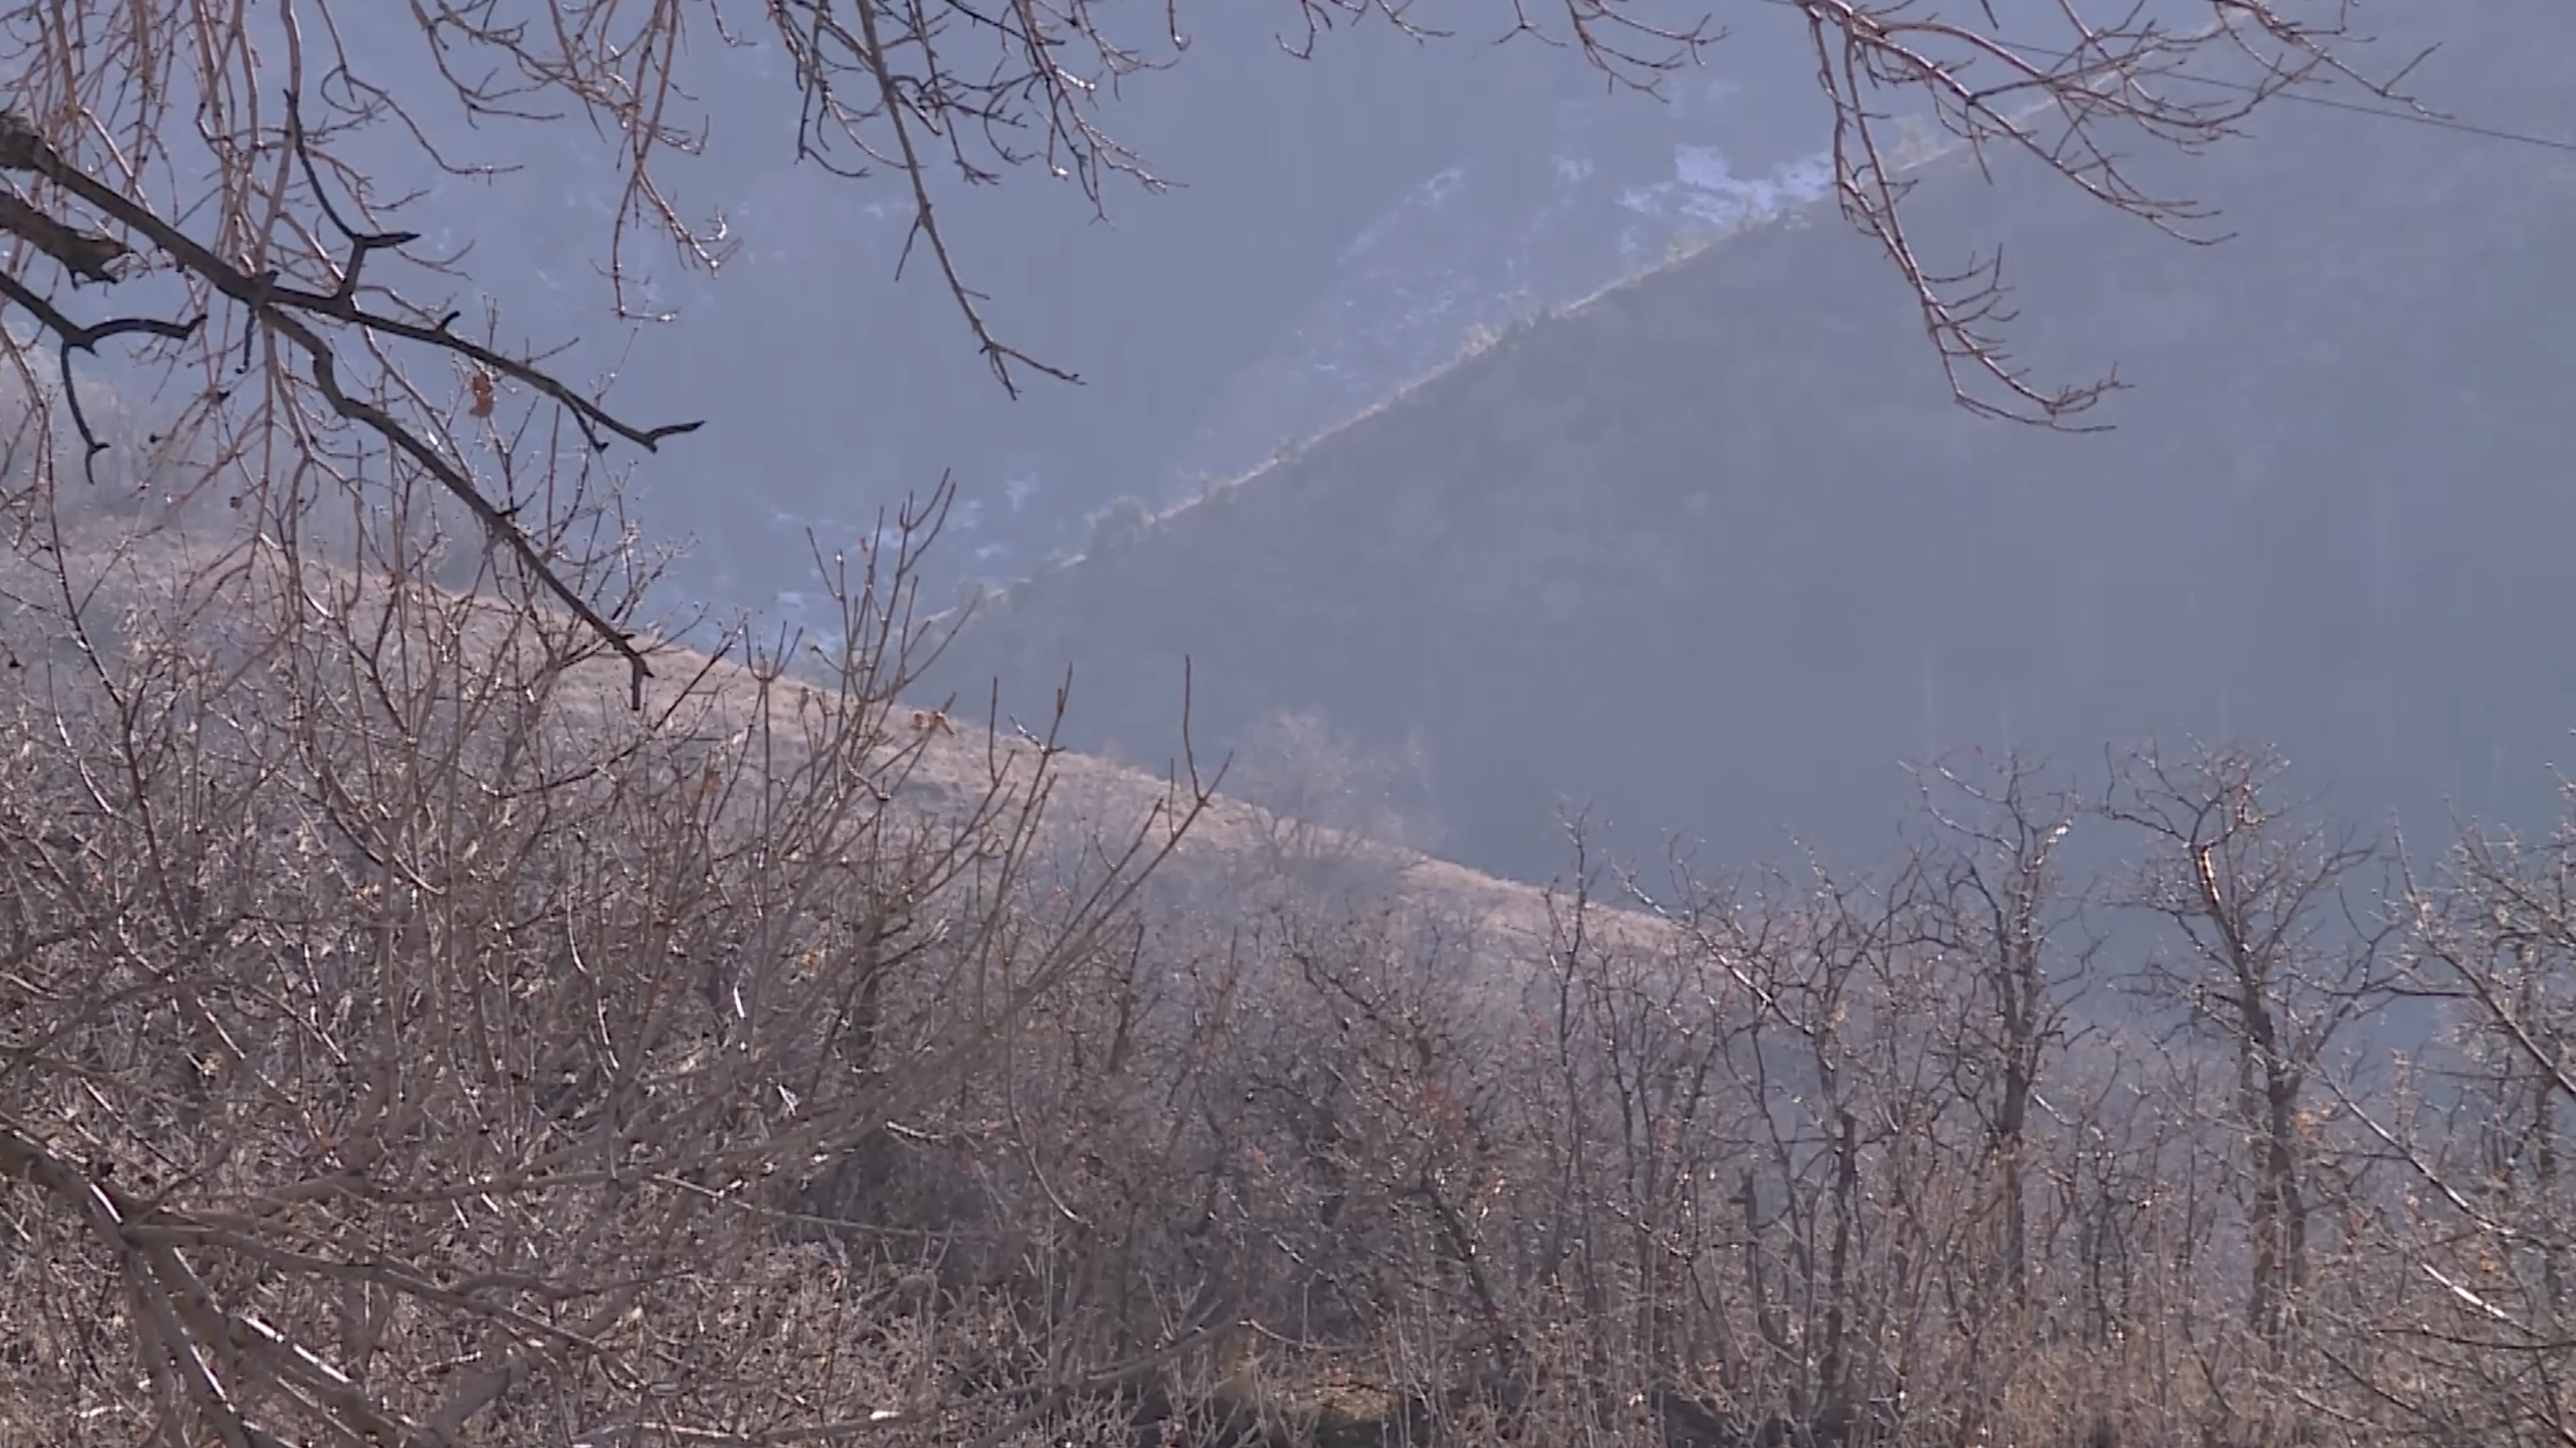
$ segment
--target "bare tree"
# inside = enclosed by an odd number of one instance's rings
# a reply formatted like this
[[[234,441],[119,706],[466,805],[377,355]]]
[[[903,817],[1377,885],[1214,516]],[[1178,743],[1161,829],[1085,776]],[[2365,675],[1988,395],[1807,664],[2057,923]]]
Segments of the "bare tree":
[[[1954,1385],[1963,1407],[1957,1431],[1963,1441],[1989,1432],[2016,1366],[2026,1362],[2037,1337],[2032,1214],[2051,1134],[2041,1118],[2059,1056],[2083,1028],[2070,1018],[2097,943],[2081,936],[2078,908],[2060,854],[2083,814],[2071,788],[2048,789],[2041,766],[2015,756],[1969,776],[1943,764],[1919,772],[1924,815],[1933,828],[1919,865],[1921,933],[1948,968],[1931,998],[1949,1009],[1936,1050],[1960,1105],[1974,1117],[1980,1139],[1969,1218],[1984,1272],[1956,1289],[1968,1338]]]
[[[1923,772],[1924,811],[1951,847],[1934,855],[1928,873],[1931,940],[1973,967],[1955,1054],[1984,1123],[2000,1218],[1996,1269],[2002,1298],[2018,1306],[2028,1304],[2027,1155],[2043,1072],[2069,1030],[2067,1001],[2081,983],[2074,973],[2093,952],[2081,947],[2062,959],[2072,909],[2058,854],[2082,813],[2071,790],[2043,793],[2040,766],[2016,756],[1995,767],[1992,780],[1964,778],[1945,765]]]
[[[419,587],[401,538],[363,519],[364,566],[332,567],[261,540],[207,546],[148,534],[66,548],[57,526],[0,556],[7,648],[23,663],[2,703],[13,748],[0,803],[0,1200],[15,1237],[0,1316],[33,1374],[12,1386],[0,1433],[46,1437],[68,1423],[135,1442],[448,1444],[584,1437],[749,1441],[871,1419],[936,1435],[991,1429],[1062,1384],[1118,1368],[1074,1323],[980,1405],[917,1377],[902,1298],[778,1225],[800,1219],[792,1188],[887,1130],[933,1144],[1010,1138],[985,1110],[1045,1004],[1120,961],[1120,930],[1141,879],[1200,805],[1186,793],[1066,871],[1035,856],[1056,751],[1043,739],[962,747],[908,726],[895,700],[928,642],[914,616],[908,544],[839,579],[847,647],[820,685],[715,660],[648,693],[641,715],[583,681],[584,623],[518,599],[464,598]],[[897,522],[917,542],[937,506]],[[842,1341],[840,1360],[782,1366]]]
[[[2244,1134],[2251,1187],[2246,1213],[2249,1260],[2246,1321],[2277,1364],[2291,1351],[2311,1284],[2313,1214],[2321,1205],[2320,1159],[2326,1147],[2313,1093],[2339,1031],[2387,1000],[2391,982],[2381,926],[2349,897],[2352,875],[2379,854],[2377,845],[2325,824],[2306,822],[2276,800],[2283,765],[2269,752],[2219,749],[2174,766],[2150,749],[2117,764],[2103,815],[2136,831],[2148,853],[2126,902],[2165,921],[2169,944],[2149,957],[2141,978],[2151,997],[2181,1008],[2192,1028],[2213,1033],[2233,1050],[2236,1080],[2232,1124]]]
[[[2576,1319],[2576,1210],[2566,1186],[2569,1115],[2576,1107],[2576,834],[2563,827],[2539,841],[2473,829],[2403,895],[2402,983],[2409,994],[2435,1002],[2444,1013],[2441,1034],[2413,1055],[2392,1090],[2342,1092],[2343,1104],[2382,1149],[2392,1179],[2349,1228],[2372,1247],[2379,1268],[2355,1284],[2346,1349],[2335,1361],[2394,1433],[2432,1442],[2564,1443],[2576,1437],[2576,1378],[2566,1370]]]
[[[1328,718],[1313,712],[1282,712],[1265,716],[1247,730],[1223,774],[1228,791],[1260,806],[1255,824],[1263,864],[1311,889],[1359,885],[1361,868],[1372,856],[1434,848],[1437,828],[1424,819],[1424,762],[1419,742],[1399,750],[1374,748],[1336,728]]]

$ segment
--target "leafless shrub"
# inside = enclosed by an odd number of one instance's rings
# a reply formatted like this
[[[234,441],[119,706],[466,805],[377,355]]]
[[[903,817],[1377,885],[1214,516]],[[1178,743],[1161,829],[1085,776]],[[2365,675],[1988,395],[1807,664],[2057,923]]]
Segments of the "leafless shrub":
[[[1227,791],[1258,806],[1259,868],[1310,889],[1349,889],[1388,884],[1395,854],[1435,850],[1439,833],[1424,804],[1427,762],[1417,741],[1397,749],[1373,747],[1348,735],[1320,714],[1281,711],[1263,717],[1244,733],[1224,772]]]
[[[11,760],[0,782],[0,992],[0,1168],[19,1235],[10,1301],[62,1303],[66,1315],[11,1328],[37,1372],[12,1402],[25,1424],[88,1422],[99,1432],[250,1444],[330,1437],[437,1443],[644,1432],[722,1439],[898,1412],[908,1390],[951,1412],[945,1384],[905,1385],[866,1338],[900,1320],[891,1293],[842,1272],[828,1237],[785,1232],[776,1183],[815,1180],[888,1133],[927,1143],[999,1138],[983,1102],[1030,1015],[1105,964],[1142,876],[1197,808],[1188,801],[1063,873],[1034,858],[1054,756],[1043,740],[989,751],[980,795],[945,810],[908,802],[932,745],[895,702],[925,641],[912,613],[913,552],[927,521],[839,585],[847,649],[824,687],[709,661],[628,712],[589,667],[609,646],[522,576],[518,598],[458,596],[424,586],[402,528],[361,515],[346,566],[296,549],[293,514],[268,513],[250,543],[68,548],[39,495],[0,570],[12,599]],[[629,590],[621,560],[557,553],[561,584]],[[1082,1343],[1058,1333],[1044,1367],[1060,1375],[1092,1370]],[[951,1316],[1011,1322],[1011,1310],[970,1292]],[[818,1369],[780,1365],[839,1341],[848,1355]]]
[[[2352,874],[2373,859],[2375,845],[2328,826],[2303,821],[2276,800],[2281,764],[2262,752],[2220,750],[2173,769],[2151,752],[2132,757],[2118,774],[2104,813],[2144,835],[2151,853],[2130,902],[2169,923],[2175,947],[2149,957],[2144,980],[2150,992],[2182,1008],[2193,1028],[2213,1032],[2233,1053],[2238,1093],[2227,1119],[2247,1139],[2247,1323],[2279,1367],[2292,1357],[2314,1274],[2313,1218],[2328,1205],[2331,1144],[2325,1139],[2315,1084],[2341,1031],[2387,1002],[2391,978],[2380,947],[2385,933],[2349,895]]]
[[[2424,879],[2411,880],[2398,902],[2403,987],[2443,1011],[2443,1035],[2404,1061],[2395,1081],[2371,1094],[2337,1084],[2341,1105],[2380,1149],[2392,1181],[2345,1225],[2378,1269],[2359,1274],[2344,1313],[2352,1345],[2334,1363],[2393,1433],[2428,1443],[2563,1441],[2576,1423],[2576,1390],[2565,1370],[2571,1312],[2569,1272],[2576,1259],[2576,1213],[2563,1182],[2568,1110],[2576,1098],[2576,871],[2576,832],[2565,828],[2540,841],[2471,831]]]

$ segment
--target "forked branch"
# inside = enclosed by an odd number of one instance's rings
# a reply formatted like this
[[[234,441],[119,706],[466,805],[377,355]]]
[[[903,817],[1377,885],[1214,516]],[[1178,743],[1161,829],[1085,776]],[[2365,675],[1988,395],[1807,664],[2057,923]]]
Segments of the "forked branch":
[[[491,539],[514,554],[531,577],[630,664],[630,705],[640,709],[644,682],[653,672],[634,635],[611,620],[561,576],[537,541],[509,509],[487,497],[458,462],[383,407],[354,395],[341,380],[339,356],[317,324],[339,324],[441,350],[534,389],[567,411],[595,451],[621,438],[651,452],[665,439],[695,431],[700,421],[645,427],[626,423],[546,371],[454,333],[452,314],[429,326],[367,309],[358,300],[358,276],[367,257],[416,240],[410,232],[363,232],[347,224],[320,184],[292,94],[288,101],[288,138],[326,220],[349,245],[333,291],[323,292],[282,284],[273,272],[255,275],[64,157],[27,119],[13,111],[0,111],[0,170],[35,176],[124,228],[176,267],[243,307],[256,325],[242,336],[245,371],[256,331],[263,329],[305,357],[315,387],[336,415],[373,433],[392,451],[412,461],[477,517]],[[66,399],[90,459],[105,448],[81,411],[69,369],[70,355],[116,336],[138,334],[185,340],[204,321],[125,318],[81,325],[18,280],[0,274],[0,297],[24,310],[59,341]],[[128,255],[124,244],[83,232],[20,199],[0,208],[0,225],[90,280],[116,281],[110,265]]]

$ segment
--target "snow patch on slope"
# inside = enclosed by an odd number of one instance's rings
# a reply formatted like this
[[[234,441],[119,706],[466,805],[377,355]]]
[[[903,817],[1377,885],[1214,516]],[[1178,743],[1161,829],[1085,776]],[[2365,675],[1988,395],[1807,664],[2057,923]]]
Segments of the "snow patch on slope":
[[[1830,157],[1813,154],[1759,175],[1739,176],[1720,148],[1701,143],[1672,146],[1665,175],[1649,183],[1620,185],[1596,156],[1568,148],[1549,158],[1545,184],[1514,195],[1513,178],[1497,166],[1450,166],[1426,180],[1355,237],[1338,255],[1345,272],[1270,353],[1237,375],[1207,418],[1162,471],[1164,501],[1178,501],[1206,483],[1252,472],[1297,443],[1340,425],[1514,322],[1591,295],[1625,275],[1727,233],[1768,220],[1830,192]]]

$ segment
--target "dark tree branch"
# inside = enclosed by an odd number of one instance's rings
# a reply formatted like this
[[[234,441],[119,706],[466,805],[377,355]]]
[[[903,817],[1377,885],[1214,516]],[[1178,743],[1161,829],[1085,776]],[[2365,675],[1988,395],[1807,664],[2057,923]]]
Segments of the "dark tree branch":
[[[110,268],[129,254],[129,248],[113,238],[77,229],[51,218],[15,195],[0,192],[0,229],[18,235],[61,264],[76,280],[104,284],[117,280]]]
[[[0,298],[22,307],[58,339],[58,361],[65,403],[84,448],[84,476],[95,487],[95,458],[110,446],[97,437],[88,419],[70,366],[74,351],[95,352],[98,343],[120,335],[143,334],[184,341],[204,322],[202,315],[182,324],[158,318],[122,317],[87,325],[77,324],[18,280],[0,271]],[[7,218],[0,215],[0,225],[6,225]]]
[[[535,580],[630,664],[630,706],[641,709],[643,683],[653,672],[632,634],[606,617],[556,572],[541,548],[509,511],[485,497],[461,467],[382,408],[351,395],[340,382],[336,353],[307,317],[342,323],[450,352],[529,386],[566,409],[595,451],[608,447],[607,432],[652,451],[666,438],[695,431],[700,421],[646,428],[622,422],[542,370],[454,334],[450,317],[433,328],[370,312],[355,300],[356,280],[365,257],[412,240],[407,233],[362,233],[349,226],[325,197],[290,102],[290,134],[326,218],[353,248],[335,289],[327,294],[279,284],[274,271],[255,275],[227,261],[158,215],[73,166],[19,114],[0,111],[0,168],[39,176],[152,244],[181,268],[238,303],[307,358],[317,388],[336,414],[377,434],[391,449],[412,460],[473,513],[491,536],[509,548]],[[200,324],[125,319],[83,328],[16,281],[0,276],[8,300],[25,308],[63,343],[67,369],[69,351],[126,332],[185,338]],[[93,456],[101,447],[74,402],[76,421]]]

